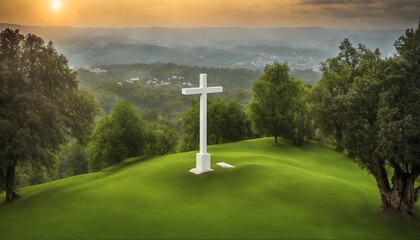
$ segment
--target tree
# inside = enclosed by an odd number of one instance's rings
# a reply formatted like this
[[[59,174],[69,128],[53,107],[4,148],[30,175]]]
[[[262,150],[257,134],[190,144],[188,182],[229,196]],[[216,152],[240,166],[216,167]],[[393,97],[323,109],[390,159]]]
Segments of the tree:
[[[348,154],[352,158],[364,169],[374,176],[380,193],[382,203],[381,208],[385,210],[389,210],[402,213],[405,217],[411,219],[414,205],[417,200],[420,191],[420,187],[414,184],[420,173],[420,72],[419,68],[420,58],[420,22],[417,30],[409,29],[396,41],[395,45],[399,55],[385,60],[381,59],[379,51],[372,51],[362,47],[358,59],[358,63],[354,69],[355,75],[345,94],[341,94],[342,109],[338,110],[344,117],[342,121],[343,138],[342,145]]]
[[[160,114],[155,110],[148,110],[142,115],[147,122],[147,126],[148,132],[147,142],[148,148],[147,153],[155,155],[156,154],[163,155],[175,152],[177,147],[179,138],[176,129],[176,124],[170,120],[170,116],[166,113]]]
[[[383,172],[383,178],[379,182],[383,205],[382,203],[382,208],[401,212],[409,219],[413,214],[413,207],[420,193],[420,186],[415,187],[415,182],[420,173],[420,67],[420,21],[416,30],[408,29],[395,43],[399,56],[386,62],[384,70],[378,75],[384,80],[383,91],[380,96],[378,115],[379,134],[378,135],[378,150],[381,157],[387,160],[387,164],[393,169],[393,175],[391,179],[392,185],[391,189],[387,175]]]
[[[167,126],[163,126],[163,127],[155,132],[156,140],[156,146],[155,144],[156,149],[156,153],[163,155],[173,152],[175,152],[177,144],[178,144],[178,135],[175,129],[171,128]]]
[[[278,143],[278,137],[281,136],[293,139],[296,145],[300,146],[306,132],[306,125],[302,125],[306,120],[299,119],[299,115],[306,115],[306,110],[303,110],[307,106],[302,102],[306,99],[305,95],[307,91],[301,83],[288,75],[289,67],[285,64],[274,63],[266,66],[260,79],[255,81],[253,87],[254,97],[251,104],[251,117],[254,129],[258,133],[272,135],[276,144]]]
[[[294,97],[296,98],[291,124],[292,122],[292,129],[290,138],[292,138],[295,146],[301,147],[306,137],[309,137],[313,135],[313,121],[310,112],[310,90],[309,86],[297,80],[298,90],[297,95]]]
[[[208,104],[208,144],[217,144],[241,140],[247,138],[250,131],[247,116],[236,100],[231,100],[227,101],[219,98],[217,99],[209,99]],[[193,101],[191,108],[184,113],[181,118],[181,127],[183,135],[181,141],[181,145],[180,147],[182,151],[186,151],[198,149],[199,141],[199,105],[198,101]]]
[[[87,151],[89,163],[89,169],[92,171],[97,171],[120,162],[127,158],[144,154],[147,148],[146,143],[147,134],[145,128],[145,124],[134,107],[128,100],[118,101],[112,109],[110,114],[100,121],[94,131],[88,144]]]
[[[62,147],[57,157],[58,159],[58,165],[57,178],[63,178],[76,175],[82,174],[88,172],[88,162],[86,154],[85,148],[79,141],[74,141]]]
[[[211,101],[208,111],[209,122],[208,129],[210,133],[209,138],[209,144],[216,144],[229,142],[241,140],[247,138],[247,122],[248,120],[246,115],[242,108],[236,100],[230,100],[226,101],[220,98],[218,98]]]
[[[345,39],[339,46],[340,51],[337,57],[331,58],[322,63],[322,78],[314,88],[312,94],[313,109],[312,114],[316,125],[324,134],[333,136],[336,141],[336,151],[342,151],[344,138],[343,134],[344,128],[344,123],[346,119],[346,115],[344,111],[345,107],[345,99],[343,98],[348,92],[350,87],[353,82],[355,77],[365,74],[358,67],[363,54],[366,49],[363,45],[359,45],[358,49],[354,48],[349,40]]]
[[[199,145],[199,103],[197,100],[193,100],[190,108],[186,112],[181,115],[180,119],[180,123],[182,135],[180,146],[180,151],[188,151],[198,149]],[[209,112],[210,104],[211,100],[209,98],[208,107]],[[210,125],[210,121],[208,117],[207,122],[208,120],[208,126]],[[209,139],[207,144],[210,144]],[[210,133],[208,130],[208,137]]]
[[[56,52],[52,43],[45,44],[41,38],[31,34],[24,36],[17,30],[6,29],[0,33],[0,162],[0,173],[2,185],[6,192],[6,201],[11,202],[20,196],[16,193],[15,176],[17,165],[26,164],[33,168],[50,168],[54,166],[55,156],[61,144],[65,143],[71,136],[83,140],[93,127],[94,119],[98,109],[93,97],[85,92],[78,89],[76,74],[68,68],[66,58]]]
[[[411,76],[416,74],[408,66],[403,57],[383,61],[377,60],[382,66],[375,65],[377,70],[373,76],[365,76],[355,81],[348,96],[348,116],[345,129],[346,139],[344,145],[348,152],[350,157],[355,158],[358,163],[375,177],[380,193],[382,202],[381,209],[390,210],[403,213],[405,217],[410,218],[413,214],[413,207],[417,199],[419,188],[415,189],[415,181],[420,173],[420,153],[419,149],[420,135],[420,116],[418,112],[420,105],[420,85],[417,80]],[[390,183],[388,174],[392,175]],[[387,168],[393,170],[388,172]]]

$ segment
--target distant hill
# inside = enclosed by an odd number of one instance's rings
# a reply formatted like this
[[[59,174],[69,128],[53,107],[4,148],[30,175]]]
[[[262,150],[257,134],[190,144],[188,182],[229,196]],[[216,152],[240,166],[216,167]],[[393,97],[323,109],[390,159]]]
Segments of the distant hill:
[[[338,43],[347,37],[356,44],[360,42],[370,48],[379,48],[385,56],[394,52],[393,43],[404,31],[400,30],[327,29],[323,28],[125,28],[121,29],[115,28],[44,27],[36,26],[25,26],[2,23],[0,28],[19,28],[24,33],[33,33],[55,43],[59,51],[67,56],[71,65],[79,66],[88,65],[114,64],[168,62],[198,66],[261,69],[267,64],[274,61],[288,62],[292,69],[318,69],[320,62],[336,54],[338,50]]]
[[[94,48],[93,48],[88,51],[83,55],[79,56],[82,58],[80,61],[84,61],[90,65],[100,65],[121,64],[144,63],[154,63],[158,61],[165,62],[174,62],[178,60],[182,61],[189,58],[188,55],[179,51],[165,47],[160,46],[143,44],[144,45],[126,44],[118,43],[114,43]],[[185,62],[180,62],[180,64],[185,64]]]
[[[221,67],[257,69],[262,69],[265,65],[275,61],[282,62],[287,62],[292,69],[309,69],[328,57],[328,54],[318,49],[297,49],[292,47],[260,45],[252,46],[239,46],[229,49],[219,49],[211,47],[189,47],[185,46],[177,47],[164,47],[155,45],[141,44],[142,45],[116,43],[88,49],[82,54],[68,55],[77,66],[90,65],[96,66],[101,65],[144,63],[150,63],[161,62],[203,67]]]
[[[196,176],[187,171],[195,165],[195,152],[191,152],[152,157],[135,157],[100,172],[85,174],[38,185],[23,188],[19,192],[22,198],[12,203],[0,204],[0,229],[1,239],[283,239],[418,239],[420,228],[399,215],[381,212],[379,207],[381,202],[375,180],[346,156],[320,144],[307,143],[301,148],[294,147],[292,143],[282,140],[279,145],[275,145],[272,138],[263,138],[228,144],[209,146],[214,172]],[[215,162],[226,162],[236,167],[225,169],[216,166]],[[415,209],[420,211],[418,202]],[[4,200],[4,194],[0,194],[0,198]],[[420,221],[418,214],[414,220]]]
[[[122,98],[128,98],[142,112],[149,110],[156,110],[174,116],[178,113],[184,111],[189,107],[194,96],[184,96],[180,94],[182,87],[187,87],[198,86],[199,73],[207,73],[210,86],[220,85],[224,87],[224,92],[221,94],[217,94],[213,97],[235,98],[246,107],[252,97],[252,88],[254,81],[260,77],[263,71],[259,70],[222,68],[215,68],[181,65],[170,63],[154,63],[150,64],[126,64],[108,65],[100,66],[102,71],[107,71],[101,74],[95,73],[93,69],[78,69],[78,79],[81,86],[86,89],[94,93],[103,108],[108,112],[117,99]],[[289,73],[296,78],[306,83],[313,85],[321,78],[321,74],[310,70],[293,70]]]
[[[127,44],[116,43],[89,49],[82,54],[70,55],[74,62],[78,62],[77,66],[90,65],[102,65],[121,64],[144,63],[152,63],[159,62],[172,63],[204,67],[229,67],[245,59],[250,59],[250,56],[237,52],[226,50],[207,47],[188,47],[184,46],[178,47],[165,47],[154,45],[142,44],[138,45],[134,44]]]
[[[243,69],[215,68],[180,65],[169,63],[155,63],[151,64],[142,64],[108,65],[100,66],[102,71],[106,71],[106,73],[100,74],[95,73],[93,69],[78,69],[78,79],[81,86],[90,91],[95,95],[103,109],[108,112],[114,103],[119,99],[128,99],[143,113],[149,111],[156,111],[170,116],[175,120],[178,113],[185,111],[191,105],[191,100],[197,98],[194,96],[183,96],[181,93],[181,87],[189,87],[198,86],[199,78],[199,73],[207,73],[209,86],[221,85],[225,88],[223,94],[214,94],[214,97],[236,98],[241,104],[245,105],[252,98],[251,88],[254,81],[259,78],[261,71],[257,70]]]

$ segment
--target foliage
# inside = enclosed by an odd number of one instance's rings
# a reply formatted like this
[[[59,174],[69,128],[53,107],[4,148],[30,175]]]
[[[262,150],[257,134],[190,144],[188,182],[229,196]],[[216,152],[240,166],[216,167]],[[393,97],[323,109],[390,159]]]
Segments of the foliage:
[[[144,64],[140,63],[121,65],[107,65],[101,67],[109,70],[105,76],[100,76],[106,81],[110,81],[114,83],[117,81],[124,81],[133,77],[139,77],[142,82],[155,78],[160,81],[168,81],[169,77],[172,84],[181,84],[184,82],[198,83],[198,77],[200,73],[207,73],[211,79],[212,84],[218,85],[222,85],[226,88],[232,89],[239,88],[250,88],[254,79],[259,76],[260,71],[256,71],[247,69],[223,68],[200,67],[185,65],[180,65],[172,63],[166,63],[159,62],[151,64]],[[183,77],[181,79],[177,78],[172,79],[173,76]]]
[[[35,169],[42,168],[49,169],[55,167],[55,159],[54,155],[59,149],[60,145],[66,142],[71,137],[75,137],[83,141],[93,127],[95,115],[98,111],[94,98],[85,92],[78,89],[78,84],[76,80],[76,74],[68,68],[66,58],[56,52],[52,43],[45,44],[41,38],[31,34],[24,36],[17,30],[6,29],[0,33],[0,137],[0,164],[3,186],[6,190],[6,201],[12,201],[17,198],[15,183],[15,171],[17,166],[23,166]]]
[[[294,69],[290,71],[290,75],[297,79],[302,80],[303,82],[312,86],[316,85],[317,82],[321,79],[322,75],[320,72],[309,69],[303,69],[305,70],[298,69]]]
[[[224,88],[223,96],[230,99],[237,98],[239,103],[243,105],[247,104],[252,97],[249,91],[253,81],[260,75],[260,71],[255,71],[244,69],[216,68],[200,67],[172,64],[174,63],[155,63],[151,64],[138,64],[116,65],[101,66],[101,68],[108,70],[106,74],[100,75],[82,69],[78,69],[80,85],[92,92],[98,100],[105,112],[108,113],[112,105],[119,99],[128,99],[143,114],[150,110],[154,110],[160,114],[166,114],[173,121],[177,120],[177,115],[185,111],[190,107],[193,96],[183,96],[180,92],[182,87],[188,87],[182,83],[198,84],[198,77],[200,73],[207,73],[210,79],[210,85],[222,85]],[[132,78],[139,78],[139,80],[132,83],[128,82]],[[157,84],[146,84],[150,80],[155,80]],[[162,82],[171,83],[171,85],[160,85]]]
[[[105,114],[109,114],[112,108],[112,106],[116,104],[117,101],[118,103],[119,98],[118,96],[110,92],[102,91],[104,90],[100,90],[98,91],[93,91],[94,94],[100,105],[104,111]]]
[[[85,147],[80,142],[74,141],[64,146],[63,146],[58,155],[58,165],[57,178],[63,178],[76,175],[82,174],[88,172],[88,162],[86,154]]]
[[[181,115],[180,119],[180,123],[182,135],[180,146],[180,151],[187,151],[194,150],[199,148],[199,131],[200,125],[199,118],[200,118],[199,114],[200,112],[199,110],[200,108],[198,100],[194,100],[191,107],[185,113]],[[208,112],[211,104],[210,98],[208,101]],[[211,144],[209,140],[210,133],[208,130],[208,144]],[[207,119],[209,127],[210,123],[209,115]]]
[[[216,144],[241,140],[249,137],[250,131],[249,122],[247,116],[240,105],[234,100],[227,101],[219,98],[217,99],[209,99],[208,102],[208,144]],[[180,147],[180,151],[186,151],[198,149],[199,139],[199,102],[195,100],[192,104],[192,107],[182,115],[181,120],[182,137]]]
[[[112,109],[109,115],[104,118],[97,124],[87,148],[87,152],[89,163],[89,169],[92,171],[97,171],[112,165],[118,163],[127,158],[144,154],[147,148],[146,145],[146,138],[147,136],[144,122],[139,115],[133,105],[128,100],[124,100],[118,102]]]
[[[409,29],[395,43],[399,56],[386,62],[384,71],[379,74],[380,78],[384,80],[383,89],[379,102],[378,117],[379,132],[378,135],[378,150],[382,158],[387,160],[389,165],[394,169],[392,180],[392,188],[387,186],[382,190],[387,190],[387,201],[383,201],[383,207],[396,211],[401,211],[406,217],[410,218],[414,212],[413,207],[420,194],[420,187],[414,184],[420,173],[420,67],[420,22],[415,30]],[[385,174],[384,183],[388,184],[388,179]]]
[[[55,163],[54,166],[52,166],[46,167],[41,165],[39,166],[33,167],[28,164],[21,164],[16,167],[15,181],[18,187],[24,187],[32,185],[39,184],[51,181],[55,179],[56,179],[56,170],[57,168]]]
[[[419,111],[420,103],[420,71],[418,65],[420,61],[419,53],[420,45],[420,21],[417,30],[410,29],[396,41],[395,45],[399,55],[382,61],[379,51],[371,51],[360,45],[358,50],[347,44],[345,48],[341,46],[342,51],[336,59],[340,59],[343,68],[348,69],[350,74],[341,83],[342,88],[332,88],[341,90],[335,97],[336,102],[341,104],[330,112],[318,108],[318,115],[325,114],[324,118],[341,116],[340,121],[341,139],[337,139],[348,153],[349,156],[357,161],[361,167],[365,169],[375,177],[382,201],[381,209],[401,212],[406,218],[411,219],[414,213],[414,206],[420,191],[420,187],[416,186],[416,180],[420,174],[420,115]],[[331,97],[335,91],[328,91],[328,83],[332,83],[331,78],[324,78],[319,83],[318,89],[326,89]],[[322,102],[314,102],[319,106],[323,106],[322,98],[313,98]],[[321,124],[321,128],[326,126]]]
[[[347,95],[351,85],[356,77],[362,77],[365,73],[361,65],[359,68],[360,61],[367,50],[364,46],[359,45],[357,49],[352,46],[351,42],[346,38],[339,46],[340,51],[337,57],[331,58],[325,61],[322,65],[322,78],[314,88],[312,92],[313,112],[313,117],[317,127],[327,135],[334,135],[336,142],[336,148],[339,152],[343,150],[343,139],[344,123],[347,117],[345,111],[346,100],[343,96]]]
[[[169,153],[174,153],[178,144],[179,137],[175,129],[173,128],[169,128],[168,126],[164,126],[159,129],[152,132],[152,136],[149,139],[150,153],[152,154],[156,154],[165,155]]]
[[[254,97],[251,104],[251,116],[253,127],[257,133],[270,135],[274,136],[276,144],[279,136],[287,137],[294,140],[296,146],[300,146],[303,142],[303,140],[310,130],[310,120],[308,116],[307,104],[306,104],[308,92],[307,86],[296,80],[288,75],[289,67],[285,64],[274,63],[265,67],[263,75],[255,82],[253,87]]]
[[[156,110],[151,110],[146,112],[143,116],[147,122],[148,134],[148,154],[157,155],[155,154],[163,155],[175,152],[178,144],[179,137],[174,123],[170,121],[169,117],[164,115],[159,115]]]
[[[295,146],[301,146],[306,138],[310,138],[313,134],[313,121],[310,112],[310,86],[306,85],[299,81],[297,81],[298,91],[295,97],[296,99],[293,113],[292,114],[292,119],[291,123],[292,125],[291,138],[293,139]]]

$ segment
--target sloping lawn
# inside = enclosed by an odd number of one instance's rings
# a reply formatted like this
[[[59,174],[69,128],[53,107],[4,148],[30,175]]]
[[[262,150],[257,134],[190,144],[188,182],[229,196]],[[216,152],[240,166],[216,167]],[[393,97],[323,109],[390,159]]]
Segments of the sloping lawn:
[[[165,156],[128,159],[120,165],[98,172],[68,178],[44,184],[24,188],[19,191],[22,198],[13,203],[0,205],[0,239],[298,239],[420,239],[420,228],[396,214],[379,211],[380,199],[374,178],[361,169],[351,160],[329,148],[317,143],[307,143],[303,148],[297,148],[284,141],[276,146],[271,138],[258,139],[209,147],[215,172],[196,176],[187,171],[195,165],[195,152],[182,153]],[[234,165],[231,169],[220,168],[214,164],[222,161]],[[417,202],[417,221],[420,221],[420,208]],[[0,194],[0,198],[4,200],[4,194]]]

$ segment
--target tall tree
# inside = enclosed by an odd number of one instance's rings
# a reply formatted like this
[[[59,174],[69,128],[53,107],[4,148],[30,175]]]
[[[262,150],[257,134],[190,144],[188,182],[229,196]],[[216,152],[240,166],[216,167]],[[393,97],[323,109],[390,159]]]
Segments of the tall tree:
[[[323,74],[322,78],[314,88],[312,92],[313,104],[313,116],[317,127],[327,135],[332,135],[336,141],[336,151],[343,151],[343,145],[344,137],[343,133],[344,129],[344,122],[346,118],[344,110],[344,105],[345,103],[343,97],[347,94],[354,79],[357,75],[364,74],[357,69],[360,62],[361,56],[365,48],[360,45],[358,49],[354,48],[349,40],[345,39],[339,46],[340,51],[337,57],[331,58],[322,63],[322,70]]]
[[[411,218],[413,214],[413,208],[420,192],[420,188],[414,183],[420,174],[420,74],[419,66],[420,60],[420,23],[416,30],[410,29],[395,43],[399,55],[385,60],[381,59],[379,51],[371,51],[363,47],[358,47],[361,49],[357,65],[354,69],[355,75],[345,94],[339,95],[342,108],[338,111],[345,117],[341,120],[343,135],[342,145],[350,157],[375,177],[382,202],[381,209],[401,212],[406,218]],[[332,116],[338,113],[331,112]]]
[[[415,187],[415,182],[420,173],[420,66],[420,21],[416,30],[408,29],[395,43],[399,56],[393,59],[388,60],[384,69],[379,76],[384,80],[383,91],[379,102],[378,117],[379,126],[378,143],[378,148],[382,157],[387,160],[388,165],[393,168],[392,187],[389,187],[388,179],[384,173],[383,185],[380,189],[382,194],[383,208],[403,212],[406,217],[410,217],[413,213],[413,207],[420,193],[420,186]]]
[[[304,93],[305,95],[304,85],[299,83],[299,81],[289,76],[288,73],[289,69],[287,64],[274,63],[265,67],[264,71],[259,80],[256,80],[253,87],[254,97],[251,104],[251,117],[254,129],[258,133],[274,136],[275,143],[278,143],[278,137],[281,136],[293,139],[298,147],[302,142],[302,135],[304,131],[301,131],[303,126],[296,121],[300,121],[297,116],[303,113],[304,104],[299,101],[304,101]]]
[[[144,122],[132,104],[127,99],[116,103],[112,109],[110,115],[104,118],[99,122],[92,135],[87,148],[87,152],[89,163],[89,167],[91,171],[97,171],[122,161],[127,158],[139,155],[144,154],[147,148],[146,143],[147,134]]]
[[[6,201],[10,202],[19,197],[16,192],[15,177],[16,167],[20,164],[27,164],[34,168],[44,167],[50,168],[54,165],[55,159],[54,155],[59,150],[59,146],[64,143],[71,137],[82,139],[89,133],[94,123],[94,118],[98,111],[97,106],[92,96],[78,89],[78,84],[76,80],[76,74],[68,68],[66,58],[56,52],[52,43],[45,44],[41,38],[31,34],[24,36],[17,30],[6,29],[0,33],[0,173],[2,185],[6,192]]]

